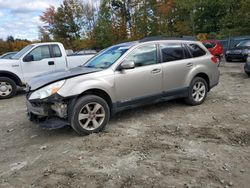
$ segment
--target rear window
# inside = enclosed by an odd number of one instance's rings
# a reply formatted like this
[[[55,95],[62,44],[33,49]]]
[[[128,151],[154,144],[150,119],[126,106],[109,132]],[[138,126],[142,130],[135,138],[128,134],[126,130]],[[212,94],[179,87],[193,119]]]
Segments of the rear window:
[[[61,57],[62,56],[61,51],[58,45],[52,45],[53,58],[54,57]]]
[[[205,55],[206,53],[199,45],[195,44],[189,44],[187,45],[193,57],[199,57]]]
[[[185,45],[183,44],[184,53],[186,58],[186,59],[191,58],[192,58],[192,57],[189,51]]]
[[[183,44],[177,44],[174,43],[170,44],[160,44],[160,48],[162,53],[162,58],[163,62],[166,62],[178,60],[185,59],[185,56],[184,51],[182,45]]]
[[[205,42],[203,43],[206,48],[209,49],[213,48],[217,45],[216,44],[209,42]]]

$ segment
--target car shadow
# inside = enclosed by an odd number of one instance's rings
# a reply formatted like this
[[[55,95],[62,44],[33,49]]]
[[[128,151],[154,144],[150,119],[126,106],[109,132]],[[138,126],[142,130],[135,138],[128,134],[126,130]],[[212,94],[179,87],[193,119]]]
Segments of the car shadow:
[[[157,113],[164,110],[179,107],[190,107],[184,103],[183,99],[174,99],[176,100],[172,100],[164,102],[160,102],[158,103],[145,105],[131,109],[122,111],[118,113],[111,117],[108,127],[116,127],[116,125],[120,122],[126,121],[127,119],[132,118],[136,118],[140,119],[144,117],[146,113],[147,114],[152,114]],[[82,137],[89,136],[87,135],[83,135],[83,136],[76,133],[71,126],[68,125],[61,128],[55,129],[49,129],[40,127],[39,130],[41,133],[40,132],[40,136],[46,137],[50,136],[52,137],[63,138],[63,139],[77,136]],[[106,129],[101,132],[97,134],[105,134],[111,131],[109,130],[111,129]],[[36,132],[38,131],[37,129]]]
[[[183,99],[175,99],[173,100],[162,102],[151,104],[149,104],[134,108],[126,110],[119,112],[112,117],[111,116],[110,123],[110,124],[114,124],[118,122],[118,121],[122,121],[129,118],[135,118],[133,117],[141,118],[145,116],[145,114],[152,114],[157,113],[164,110],[179,107],[188,107],[188,105],[186,105]]]

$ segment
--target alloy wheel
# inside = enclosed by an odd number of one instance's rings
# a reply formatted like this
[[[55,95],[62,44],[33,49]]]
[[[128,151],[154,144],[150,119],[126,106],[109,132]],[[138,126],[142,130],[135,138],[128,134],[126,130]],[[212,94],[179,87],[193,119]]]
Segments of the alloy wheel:
[[[198,82],[194,84],[192,92],[192,96],[195,102],[199,102],[203,100],[206,94],[206,87],[204,83],[202,82]]]
[[[100,104],[96,102],[92,102],[87,104],[81,109],[79,114],[78,116],[78,120],[82,128],[83,128],[90,131],[94,130],[101,126],[105,119],[106,114],[105,113],[104,107]]]

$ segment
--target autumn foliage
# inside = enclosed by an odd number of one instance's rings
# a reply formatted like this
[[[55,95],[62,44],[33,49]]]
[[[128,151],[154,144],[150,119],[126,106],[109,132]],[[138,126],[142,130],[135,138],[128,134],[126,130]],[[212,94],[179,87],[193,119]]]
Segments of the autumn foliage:
[[[6,41],[0,39],[0,55],[7,52],[18,51],[22,49],[24,47],[31,43],[31,42],[27,40],[15,39],[11,36],[9,36]]]
[[[93,1],[71,0],[63,0],[62,4],[56,8],[51,6],[44,11],[39,19],[45,24],[39,28],[39,38],[40,42],[55,41],[61,42],[69,49],[77,50],[85,48],[102,49],[117,43],[140,39],[149,36],[177,36],[190,35],[195,36],[199,39],[204,39],[209,37],[218,38],[238,35],[249,35],[250,31],[249,22],[250,24],[250,13],[249,15],[250,5],[249,0],[229,0],[225,1],[219,0],[204,0],[200,1],[194,0],[107,0]],[[3,41],[0,41],[0,52],[18,50],[29,42],[20,40],[11,40]]]
[[[46,25],[47,32],[51,39],[63,42],[69,48],[75,49],[84,48],[94,48],[101,49],[116,43],[140,39],[149,36],[161,35],[168,36],[179,36],[188,35],[197,36],[202,39],[210,36],[217,37],[226,37],[229,35],[245,35],[250,33],[249,23],[250,19],[248,12],[250,8],[250,4],[245,0],[230,0],[226,1],[216,0],[202,0],[204,1],[191,0],[102,0],[98,3],[94,3],[100,1],[89,1],[69,0],[64,0],[62,4],[59,8],[50,7],[41,15],[41,19]],[[46,39],[45,31],[41,38]]]

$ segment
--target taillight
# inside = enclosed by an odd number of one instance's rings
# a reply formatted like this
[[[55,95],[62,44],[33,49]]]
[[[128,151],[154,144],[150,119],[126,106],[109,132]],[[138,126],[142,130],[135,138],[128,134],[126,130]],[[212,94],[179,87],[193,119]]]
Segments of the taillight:
[[[211,58],[212,62],[216,64],[218,61],[216,57],[214,56]]]

